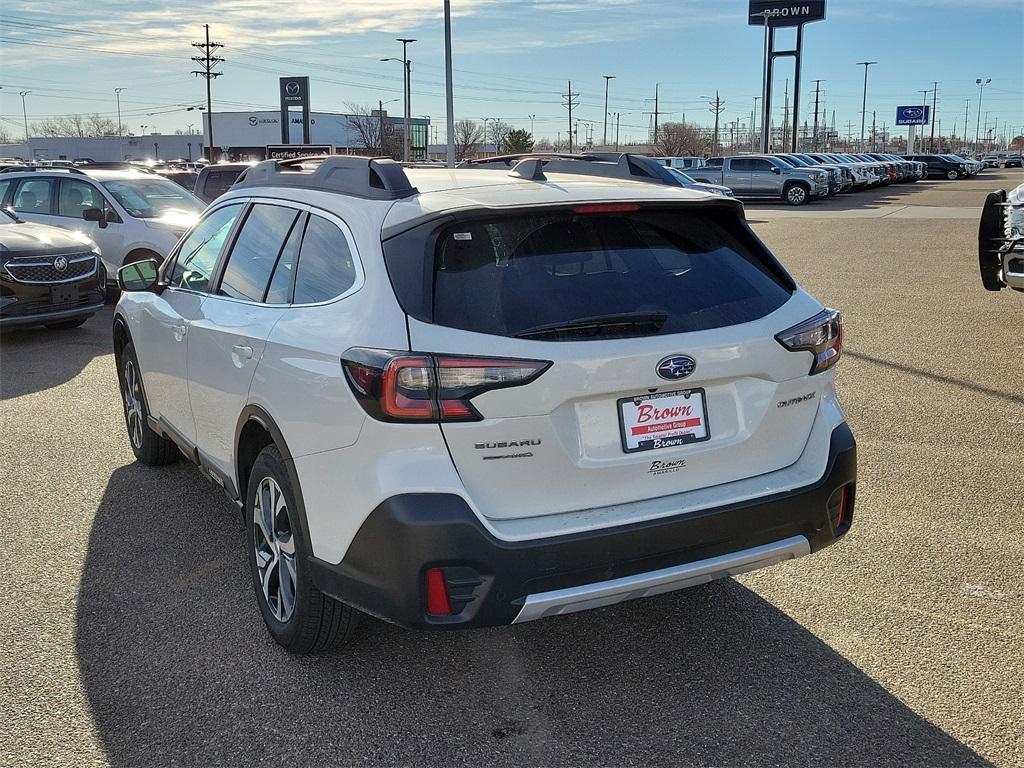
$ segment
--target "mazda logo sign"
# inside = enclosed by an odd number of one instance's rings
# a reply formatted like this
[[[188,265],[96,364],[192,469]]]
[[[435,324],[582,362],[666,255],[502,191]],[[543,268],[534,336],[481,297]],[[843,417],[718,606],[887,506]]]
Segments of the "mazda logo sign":
[[[696,361],[691,357],[687,355],[677,355],[664,358],[657,364],[656,369],[657,374],[662,378],[668,380],[677,380],[685,378],[691,375],[694,371],[696,367]]]
[[[299,94],[300,88],[299,83],[293,81],[286,84],[285,89],[286,94],[290,96],[295,96]]]
[[[57,272],[61,272],[65,271],[69,267],[69,263],[67,258],[63,256],[59,256],[53,260],[53,267]]]

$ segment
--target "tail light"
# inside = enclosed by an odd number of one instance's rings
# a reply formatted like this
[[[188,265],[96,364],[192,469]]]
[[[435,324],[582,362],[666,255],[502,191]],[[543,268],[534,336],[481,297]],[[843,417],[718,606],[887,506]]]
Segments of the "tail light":
[[[434,422],[477,421],[483,418],[471,403],[472,398],[490,390],[524,385],[536,380],[552,363],[547,361],[392,352],[384,350],[353,348],[346,352],[342,362],[350,386],[367,413],[380,420],[394,422]]]
[[[792,351],[811,351],[814,355],[814,362],[810,370],[811,375],[823,372],[837,363],[841,357],[843,338],[841,312],[833,309],[826,309],[817,315],[776,335],[776,339],[786,348]]]

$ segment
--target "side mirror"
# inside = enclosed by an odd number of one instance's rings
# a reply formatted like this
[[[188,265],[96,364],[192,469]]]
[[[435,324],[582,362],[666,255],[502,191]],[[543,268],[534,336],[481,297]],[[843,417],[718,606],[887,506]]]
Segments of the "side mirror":
[[[100,228],[106,228],[108,223],[104,212],[98,208],[88,208],[83,210],[82,215],[83,219],[87,221],[93,221],[98,223]]]
[[[774,174],[781,174],[781,169],[776,166],[772,166],[771,171]]]
[[[117,280],[119,288],[125,292],[138,292],[151,291],[158,286],[160,264],[155,260],[151,259],[128,264],[118,269]]]

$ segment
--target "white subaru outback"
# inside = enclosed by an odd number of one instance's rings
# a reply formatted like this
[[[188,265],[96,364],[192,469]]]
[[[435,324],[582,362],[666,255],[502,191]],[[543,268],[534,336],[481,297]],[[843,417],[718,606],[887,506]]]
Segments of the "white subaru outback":
[[[324,650],[348,638],[360,611],[409,627],[453,628],[517,623],[653,595],[770,565],[824,548],[850,529],[855,504],[856,449],[833,385],[842,345],[841,317],[804,292],[748,227],[740,202],[677,186],[653,160],[625,155],[617,157],[513,157],[509,168],[406,169],[388,160],[345,157],[261,162],[212,205],[162,264],[148,260],[121,268],[113,334],[127,427],[134,453],[145,465],[167,464],[183,452],[235,500],[242,512],[255,595],[266,625],[276,641],[297,653]]]

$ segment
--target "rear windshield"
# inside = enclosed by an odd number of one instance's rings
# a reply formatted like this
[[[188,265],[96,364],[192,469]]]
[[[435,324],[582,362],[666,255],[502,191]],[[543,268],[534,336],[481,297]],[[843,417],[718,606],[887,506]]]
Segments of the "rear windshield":
[[[756,320],[779,308],[791,295],[792,282],[731,212],[721,216],[702,210],[644,209],[627,212],[580,213],[563,211],[475,219],[447,225],[432,238],[434,267],[431,303],[432,322],[444,326],[500,336],[556,340],[615,338],[668,334],[716,328]]]

